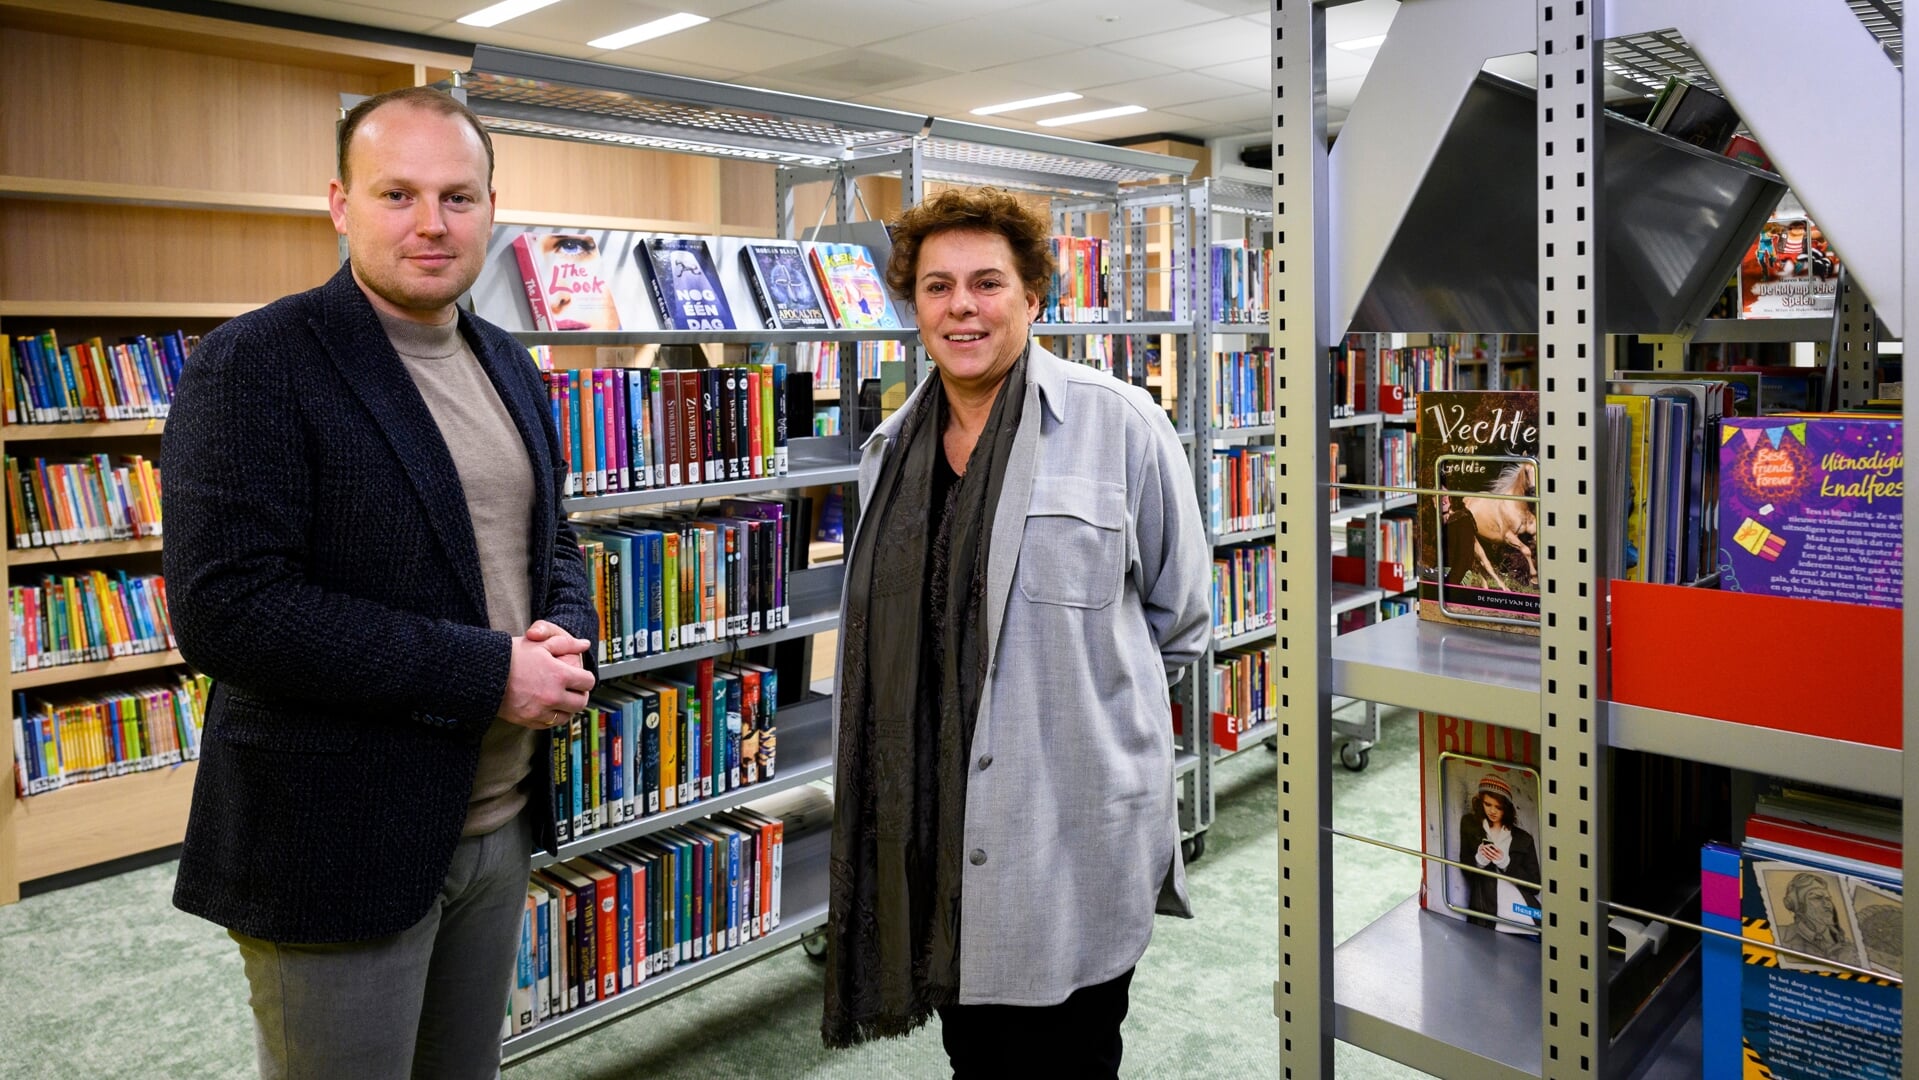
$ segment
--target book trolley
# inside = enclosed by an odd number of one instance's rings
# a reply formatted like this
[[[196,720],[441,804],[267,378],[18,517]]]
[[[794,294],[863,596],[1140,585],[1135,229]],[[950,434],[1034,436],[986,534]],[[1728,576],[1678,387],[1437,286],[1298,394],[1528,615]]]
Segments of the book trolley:
[[[989,183],[1099,200],[1115,223],[1122,185],[1185,175],[1192,163],[1165,156],[669,75],[479,46],[470,67],[450,83],[493,130],[774,163],[779,237],[796,237],[795,188],[827,181],[839,224],[850,224],[857,214],[855,181],[862,176],[897,175],[904,206],[920,201],[929,182]],[[753,942],[648,978],[631,989],[569,1012],[505,1040],[505,1060],[516,1060],[806,938],[826,921],[829,832],[809,834],[785,851],[781,926]],[[834,754],[830,686],[821,685],[779,712],[780,763],[777,778],[600,832],[563,846],[559,856],[567,859],[832,776]],[[858,379],[842,377],[839,402],[848,422],[839,437],[790,439],[792,471],[784,476],[568,499],[566,509],[576,512],[855,483],[860,445]],[[771,633],[707,644],[602,666],[600,675],[609,678],[786,640],[810,651],[814,635],[837,629],[844,566],[836,564],[797,572],[789,578],[791,623]],[[911,327],[896,331],[677,331],[520,333],[528,345],[767,344],[783,346],[814,340],[918,340]],[[1177,334],[1179,325],[1101,323],[1035,326],[1036,335]],[[924,354],[902,380],[907,389],[923,376]],[[848,491],[845,532],[851,536],[857,505]],[[1176,773],[1190,776],[1198,758],[1183,753]],[[541,853],[531,863],[536,868],[555,860]],[[1137,245],[1120,258],[1144,259]]]
[[[1658,990],[1616,1039],[1608,1035],[1607,934],[1614,874],[1608,814],[1610,751],[1624,748],[1889,797],[1919,792],[1919,767],[1895,748],[1913,735],[1919,713],[1900,706],[1900,680],[1916,668],[1911,606],[1885,620],[1906,633],[1874,651],[1885,660],[1858,742],[1754,723],[1752,718],[1632,704],[1615,696],[1633,628],[1602,571],[1602,474],[1593,429],[1603,412],[1611,332],[1634,297],[1606,287],[1613,206],[1597,179],[1612,123],[1603,119],[1601,84],[1630,65],[1658,74],[1710,72],[1822,225],[1850,253],[1853,291],[1834,317],[1783,328],[1699,327],[1704,302],[1662,328],[1639,324],[1626,333],[1826,335],[1841,404],[1860,400],[1876,335],[1899,336],[1901,317],[1919,309],[1914,183],[1919,81],[1904,80],[1881,42],[1892,33],[1883,4],[1769,2],[1740,6],[1631,0],[1517,0],[1493,5],[1430,0],[1402,6],[1341,138],[1343,161],[1330,167],[1325,135],[1324,9],[1308,0],[1273,0],[1274,228],[1281,241],[1272,308],[1278,387],[1281,708],[1278,724],[1279,969],[1274,988],[1280,1075],[1288,1080],[1332,1075],[1336,1039],[1446,1077],[1698,1077],[1702,1070],[1697,957]],[[1537,52],[1534,146],[1537,262],[1528,274],[1539,336],[1541,635],[1533,639],[1397,618],[1336,639],[1327,630],[1334,595],[1325,558],[1327,380],[1308,376],[1361,307],[1358,299],[1467,87],[1488,57]],[[1336,948],[1331,933],[1332,818],[1328,708],[1334,693],[1434,711],[1532,733],[1540,739],[1542,918],[1538,942],[1427,916],[1413,897]],[[1767,42],[1783,37],[1811,53],[1836,80],[1812,95],[1766,75]],[[1697,615],[1722,592],[1645,586],[1680,595],[1667,610]],[[1654,670],[1655,680],[1683,686],[1694,658],[1679,654]],[[1463,296],[1489,275],[1466,259],[1453,265]],[[1904,838],[1919,839],[1919,817],[1905,798]],[[1379,153],[1392,143],[1412,149],[1396,170]],[[1905,517],[1907,593],[1913,580],[1911,515]],[[1808,98],[1847,102],[1844,113],[1812,108]],[[1875,744],[1862,731],[1868,719],[1889,737]],[[1448,327],[1370,325],[1354,329],[1444,330]],[[1904,941],[1919,939],[1919,923],[1906,914]]]

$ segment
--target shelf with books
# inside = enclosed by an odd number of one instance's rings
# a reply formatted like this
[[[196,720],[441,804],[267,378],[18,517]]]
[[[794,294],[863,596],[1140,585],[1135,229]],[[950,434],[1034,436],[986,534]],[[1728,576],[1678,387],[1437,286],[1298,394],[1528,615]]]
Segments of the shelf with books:
[[[1155,321],[1151,322],[1119,322],[1072,324],[1064,323],[1036,323],[1031,326],[1031,333],[1036,336],[1085,336],[1104,335],[1133,336],[1187,334],[1192,332],[1191,324],[1179,322]]]
[[[152,553],[158,553],[162,547],[162,538],[157,536],[125,540],[64,544],[36,547],[7,549],[6,561],[9,566],[17,566]]]
[[[1382,589],[1335,582],[1333,586],[1333,595],[1331,611],[1335,615],[1374,604],[1389,595]]]
[[[797,465],[788,474],[706,484],[657,487],[602,496],[571,497],[564,500],[565,511],[575,513],[692,501],[738,495],[855,483],[858,478],[858,464],[816,464],[811,466]]]
[[[12,672],[7,683],[15,690],[64,684],[181,664],[185,662],[178,650],[169,650],[129,656],[102,661],[62,665]]]
[[[184,833],[198,762],[189,761],[179,765],[78,784],[13,802],[12,814],[16,844],[15,864],[5,871],[11,882],[29,881],[181,843]]]
[[[540,851],[533,854],[530,867],[536,869],[751,803],[775,793],[831,777],[834,764],[832,695],[812,692],[803,700],[779,709],[776,716],[777,766],[774,777],[611,828],[602,829],[560,846],[558,858]]]
[[[1216,636],[1213,640],[1214,653],[1218,653],[1255,644],[1272,639],[1275,635],[1275,626],[1270,624],[1238,634],[1224,637]]]
[[[633,988],[541,1023],[529,1031],[507,1038],[503,1045],[503,1060],[510,1064],[635,1010],[793,945],[826,922],[831,830],[821,830],[785,840],[782,876],[782,912],[779,926],[753,942],[649,976]]]
[[[1806,341],[1827,341],[1833,336],[1834,322],[1830,316],[1767,319],[1706,319],[1699,323],[1689,341],[1696,344],[1723,343],[1745,344]]]
[[[1216,742],[1209,740],[1208,744],[1211,762],[1218,763],[1236,756],[1246,751],[1265,744],[1278,734],[1278,725],[1277,721],[1267,721],[1253,726],[1239,733],[1236,738],[1236,745],[1230,748],[1221,746]]]
[[[266,302],[132,301],[75,300],[0,300],[0,318],[123,318],[165,321],[185,320],[229,319],[264,306]]]
[[[1900,750],[1640,706],[1608,702],[1607,736],[1612,747],[1649,752],[1897,799],[1902,791],[1902,754]]]
[[[591,331],[520,331],[515,333],[516,339],[527,345],[568,345],[610,347],[645,345],[752,344],[786,345],[818,341],[917,341],[918,330],[910,327],[902,329],[850,329],[788,330],[752,328],[724,330],[642,330],[603,332]]]
[[[742,637],[730,638],[699,645],[607,664],[600,668],[601,677],[608,678],[640,673],[695,660],[723,657],[736,651],[815,635],[838,629],[837,594],[836,590],[832,607],[810,614],[794,613],[791,623],[778,629]]]
[[[1365,412],[1342,417],[1335,417],[1328,420],[1328,427],[1334,429],[1365,426],[1380,423],[1386,415],[1378,412]]]
[[[1216,536],[1213,540],[1214,546],[1225,546],[1269,539],[1276,533],[1276,526],[1268,525],[1251,529],[1226,533]]]
[[[0,442],[14,442],[115,437],[159,436],[164,434],[165,421],[161,419],[128,420],[93,422],[31,424],[11,424],[0,427]]]
[[[1213,324],[1213,333],[1218,334],[1264,335],[1271,332],[1271,326],[1267,323],[1253,323],[1226,322]]]
[[[1249,442],[1254,440],[1274,437],[1275,428],[1271,425],[1256,425],[1239,428],[1208,428],[1208,437],[1212,442],[1229,444]]]
[[[1538,638],[1429,622],[1415,617],[1399,617],[1341,635],[1332,644],[1331,691],[1349,697],[1441,713],[1536,732],[1540,723],[1540,652]]]

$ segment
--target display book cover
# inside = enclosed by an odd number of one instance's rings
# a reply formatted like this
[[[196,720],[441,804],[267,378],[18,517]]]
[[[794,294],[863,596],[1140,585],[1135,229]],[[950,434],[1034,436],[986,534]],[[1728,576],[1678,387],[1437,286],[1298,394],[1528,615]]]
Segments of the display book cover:
[[[898,329],[902,325],[884,286],[870,250],[863,245],[820,241],[807,243],[808,256],[822,294],[838,328],[854,330]]]
[[[594,236],[574,233],[522,233],[512,242],[536,331],[620,331],[620,316],[601,261],[599,243]]]
[[[1718,476],[1710,462],[1712,441],[1722,418],[1736,413],[1736,391],[1732,384],[1703,374],[1690,381],[1652,379],[1643,381],[1636,372],[1608,384],[1608,402],[1624,402],[1633,397],[1649,398],[1648,424],[1634,433],[1647,460],[1645,521],[1649,538],[1645,553],[1645,580],[1656,583],[1692,584],[1709,574],[1718,537]]]
[[[794,243],[754,243],[743,246],[740,251],[742,270],[751,287],[756,305],[767,328],[787,330],[820,330],[830,328],[830,323],[809,269],[805,252]]]
[[[1538,397],[1535,391],[1427,391],[1417,397],[1418,488],[1448,493],[1418,495],[1415,537],[1420,619],[1532,634],[1538,633],[1539,587],[1535,549],[1537,516],[1534,502],[1497,496],[1535,496],[1538,466]]]
[[[710,248],[704,239],[679,237],[648,238],[637,256],[647,277],[663,328],[678,330],[728,330],[737,328]]]
[[[1802,212],[1774,214],[1763,227],[1738,265],[1739,317],[1755,319],[1830,315],[1834,310],[1841,258],[1818,225]]]
[[[1540,918],[1539,786],[1537,737],[1531,732],[1422,711],[1418,716],[1422,844],[1426,853],[1492,871],[1531,884],[1531,888],[1426,859],[1420,893],[1421,907],[1434,913],[1507,933],[1536,936]]]
[[[1840,414],[1802,414],[1728,419],[1721,425],[1719,453],[1720,587],[1725,590],[1898,608],[1902,603],[1903,433],[1897,418]]]
[[[1755,815],[1748,822],[1744,849],[1714,843],[1701,851],[1702,921],[1707,928],[1744,937],[1743,945],[1710,934],[1702,939],[1701,1017],[1705,1080],[1856,1080],[1888,1080],[1901,1075],[1901,991],[1897,984],[1781,953],[1767,946],[1778,944],[1865,970],[1902,975],[1902,877],[1899,848],[1858,836]]]

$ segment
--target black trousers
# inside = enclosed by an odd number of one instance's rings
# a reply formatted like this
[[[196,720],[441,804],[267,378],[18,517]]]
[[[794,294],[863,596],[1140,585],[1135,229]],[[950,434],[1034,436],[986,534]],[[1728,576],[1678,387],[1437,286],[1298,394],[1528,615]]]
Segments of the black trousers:
[[[1110,1080],[1117,1077],[1122,1054],[1121,1025],[1128,1011],[1130,983],[1134,973],[1132,968],[1111,981],[1076,990],[1058,1005],[1031,1007],[992,1004],[946,1006],[940,1009],[943,1042],[957,1080],[1017,1080],[1024,1077],[1043,1077],[1054,1080]]]

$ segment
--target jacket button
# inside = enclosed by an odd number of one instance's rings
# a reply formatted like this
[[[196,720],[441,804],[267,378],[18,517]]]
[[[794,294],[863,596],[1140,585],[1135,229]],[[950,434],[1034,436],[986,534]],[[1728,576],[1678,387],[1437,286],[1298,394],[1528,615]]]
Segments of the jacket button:
[[[989,754],[985,754],[980,757],[978,761],[978,768],[982,771],[988,769],[993,762],[993,757]]]
[[[987,860],[987,854],[981,849],[974,849],[969,856],[969,860],[974,866],[983,865]]]

